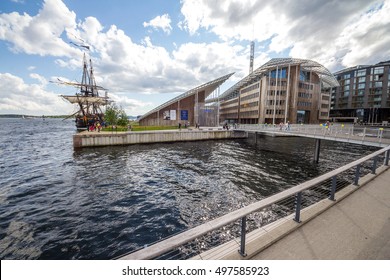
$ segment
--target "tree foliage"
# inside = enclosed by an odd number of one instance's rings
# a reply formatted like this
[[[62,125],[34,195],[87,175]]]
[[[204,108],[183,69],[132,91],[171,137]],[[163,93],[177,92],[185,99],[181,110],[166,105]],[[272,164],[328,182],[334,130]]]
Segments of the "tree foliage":
[[[126,126],[128,123],[128,117],[124,110],[114,104],[112,104],[106,109],[105,116],[105,120],[109,125],[113,125]]]

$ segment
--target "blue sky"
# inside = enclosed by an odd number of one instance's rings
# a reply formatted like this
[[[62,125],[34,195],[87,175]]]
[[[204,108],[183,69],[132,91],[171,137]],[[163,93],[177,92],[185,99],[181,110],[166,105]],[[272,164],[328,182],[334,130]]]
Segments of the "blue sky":
[[[249,64],[249,42],[255,40],[255,69],[274,57],[295,57],[315,60],[333,71],[361,64],[371,64],[390,59],[390,1],[344,0],[334,1],[312,0],[279,0],[277,5],[271,1],[237,0],[208,1],[204,0],[159,1],[155,0],[134,1],[110,0],[0,0],[0,115],[9,113],[41,115],[72,114],[76,108],[60,98],[59,94],[74,94],[77,89],[57,85],[49,82],[58,78],[80,82],[83,50],[70,43],[91,45],[91,51],[86,54],[93,60],[98,84],[109,89],[109,96],[125,109],[129,115],[141,115],[175,96],[201,84],[232,72],[236,73],[222,88],[221,92],[248,74]]]

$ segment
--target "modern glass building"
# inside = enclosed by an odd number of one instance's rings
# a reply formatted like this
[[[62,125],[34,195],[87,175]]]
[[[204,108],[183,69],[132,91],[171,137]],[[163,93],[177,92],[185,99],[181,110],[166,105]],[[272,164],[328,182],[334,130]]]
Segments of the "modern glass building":
[[[339,85],[337,81],[330,71],[320,64],[311,60],[291,58],[274,58],[251,73],[219,96],[220,108],[220,121],[223,122],[247,124],[256,124],[260,123],[279,124],[280,122],[301,123],[318,123],[328,120],[329,116],[330,96],[331,88]]]
[[[334,74],[340,85],[332,89],[331,98],[330,117],[336,121],[351,121],[370,124],[382,124],[382,122],[390,122],[390,60],[373,65],[360,65],[342,70]]]
[[[219,95],[221,85],[235,73],[231,73],[196,87],[166,102],[143,115],[139,120],[140,125],[147,126],[174,126],[180,124],[184,125],[187,124],[193,126],[197,124],[201,126],[217,126],[219,122],[218,107],[216,104],[207,104],[206,99],[208,98],[212,98]]]

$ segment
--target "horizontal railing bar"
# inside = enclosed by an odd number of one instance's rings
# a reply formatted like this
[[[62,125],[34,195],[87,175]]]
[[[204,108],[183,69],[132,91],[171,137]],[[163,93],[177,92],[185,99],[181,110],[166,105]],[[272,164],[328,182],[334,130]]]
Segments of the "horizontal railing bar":
[[[144,259],[152,259],[165,253],[179,246],[187,243],[214,230],[216,230],[224,226],[232,223],[243,217],[255,212],[289,197],[312,187],[349,169],[389,150],[390,150],[390,145],[353,162],[322,175],[293,187],[249,205],[229,213],[188,230],[145,248],[121,257],[120,259],[126,260],[135,259],[139,260]]]

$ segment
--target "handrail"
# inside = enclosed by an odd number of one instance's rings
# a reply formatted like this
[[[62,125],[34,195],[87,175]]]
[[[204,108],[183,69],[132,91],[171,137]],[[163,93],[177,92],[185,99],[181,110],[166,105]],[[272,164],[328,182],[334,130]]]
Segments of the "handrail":
[[[292,125],[286,130],[286,126],[280,127],[279,125],[263,124],[239,124],[233,129],[239,131],[272,133],[275,135],[286,135],[303,137],[336,141],[352,143],[380,147],[385,147],[390,144],[390,129],[382,128],[356,127],[352,125],[347,125],[343,126],[337,125],[333,125],[329,128],[325,126],[318,127],[318,125]]]
[[[138,259],[152,259],[161,255],[179,246],[191,241],[212,231],[220,228],[226,225],[233,223],[239,219],[291,196],[301,192],[354,167],[359,165],[370,159],[374,158],[390,150],[390,145],[364,157],[327,173],[276,194],[244,207],[229,213],[188,230],[145,248],[130,254],[118,258],[124,260]]]

